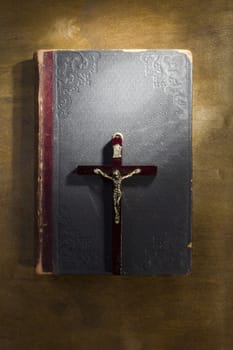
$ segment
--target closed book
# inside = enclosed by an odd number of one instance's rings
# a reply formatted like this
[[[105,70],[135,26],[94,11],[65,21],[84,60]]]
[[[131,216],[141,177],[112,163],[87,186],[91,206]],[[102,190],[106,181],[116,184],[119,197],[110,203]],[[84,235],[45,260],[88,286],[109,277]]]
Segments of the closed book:
[[[191,129],[192,117],[192,67],[191,52],[183,50],[41,50],[34,54],[38,73],[37,94],[38,132],[38,191],[36,271],[40,273],[69,274],[114,274],[114,224],[120,234],[120,275],[175,275],[188,273],[191,269],[191,201],[192,155]],[[122,164],[126,166],[136,166],[142,170],[151,166],[157,169],[157,173],[146,176],[137,174],[126,179],[121,183],[121,196],[116,199],[117,189],[114,181],[94,173],[80,174],[79,167],[105,167],[110,171],[114,160],[112,136],[117,134],[123,135],[122,154]],[[118,202],[121,212],[120,223],[116,226],[116,209],[113,204]]]

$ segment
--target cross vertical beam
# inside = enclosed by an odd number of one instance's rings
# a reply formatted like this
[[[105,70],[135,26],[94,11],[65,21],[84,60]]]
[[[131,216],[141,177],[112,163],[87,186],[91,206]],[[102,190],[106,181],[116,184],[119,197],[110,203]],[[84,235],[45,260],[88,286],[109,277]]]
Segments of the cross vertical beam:
[[[112,217],[112,273],[116,275],[120,275],[122,272],[122,229],[121,210],[121,206],[120,204],[118,211],[119,209],[119,214],[120,222],[118,223],[117,224],[114,215]],[[122,167],[122,153],[123,139],[123,135],[120,133],[116,133],[112,135],[113,154],[112,159],[112,163],[113,169],[118,169]]]

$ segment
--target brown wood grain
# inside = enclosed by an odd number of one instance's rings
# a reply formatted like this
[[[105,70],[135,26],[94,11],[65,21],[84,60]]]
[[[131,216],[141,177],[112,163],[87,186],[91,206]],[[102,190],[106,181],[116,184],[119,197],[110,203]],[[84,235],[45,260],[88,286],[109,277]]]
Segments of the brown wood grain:
[[[233,7],[231,1],[216,0],[202,1],[183,1],[179,0],[107,1],[47,1],[43,0],[21,1],[0,1],[0,114],[1,118],[0,157],[1,194],[0,201],[0,349],[63,350],[117,349],[124,350],[187,350],[228,350],[232,349],[233,303],[233,222],[232,151],[233,147],[232,108],[232,39]],[[177,48],[192,50],[194,62],[193,125],[193,273],[185,277],[118,277],[36,276],[32,268],[34,244],[34,215],[35,151],[36,147],[33,91],[34,73],[32,54],[36,49],[81,48],[85,49],[106,48]]]

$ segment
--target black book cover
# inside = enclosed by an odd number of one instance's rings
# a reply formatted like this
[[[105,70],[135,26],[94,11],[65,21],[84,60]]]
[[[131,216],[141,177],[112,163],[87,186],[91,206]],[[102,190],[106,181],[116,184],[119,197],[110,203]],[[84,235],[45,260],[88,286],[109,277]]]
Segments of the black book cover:
[[[123,184],[122,209],[122,274],[133,275],[184,274],[191,271],[191,198],[192,154],[191,133],[192,111],[192,64],[190,51],[180,50],[112,50],[82,51],[64,50],[44,51],[40,50],[35,56],[38,70],[38,116],[39,120],[38,141],[38,231],[36,269],[38,273],[77,274],[112,274],[112,184],[98,176],[79,176],[76,171],[78,165],[111,165],[112,153],[111,137],[116,131],[124,135],[123,153],[123,165],[155,165],[159,168],[156,177],[132,177]]]

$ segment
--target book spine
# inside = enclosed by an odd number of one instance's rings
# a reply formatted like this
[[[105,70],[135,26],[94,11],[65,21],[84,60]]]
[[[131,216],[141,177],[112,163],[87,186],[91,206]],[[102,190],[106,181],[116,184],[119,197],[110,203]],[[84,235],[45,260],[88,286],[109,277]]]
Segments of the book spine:
[[[53,52],[40,50],[34,56],[36,61],[38,81],[37,82],[37,101],[36,106],[38,118],[38,170],[37,193],[37,226],[36,249],[36,272],[39,274],[53,273],[53,249],[52,245],[53,235],[52,195],[53,181]]]

